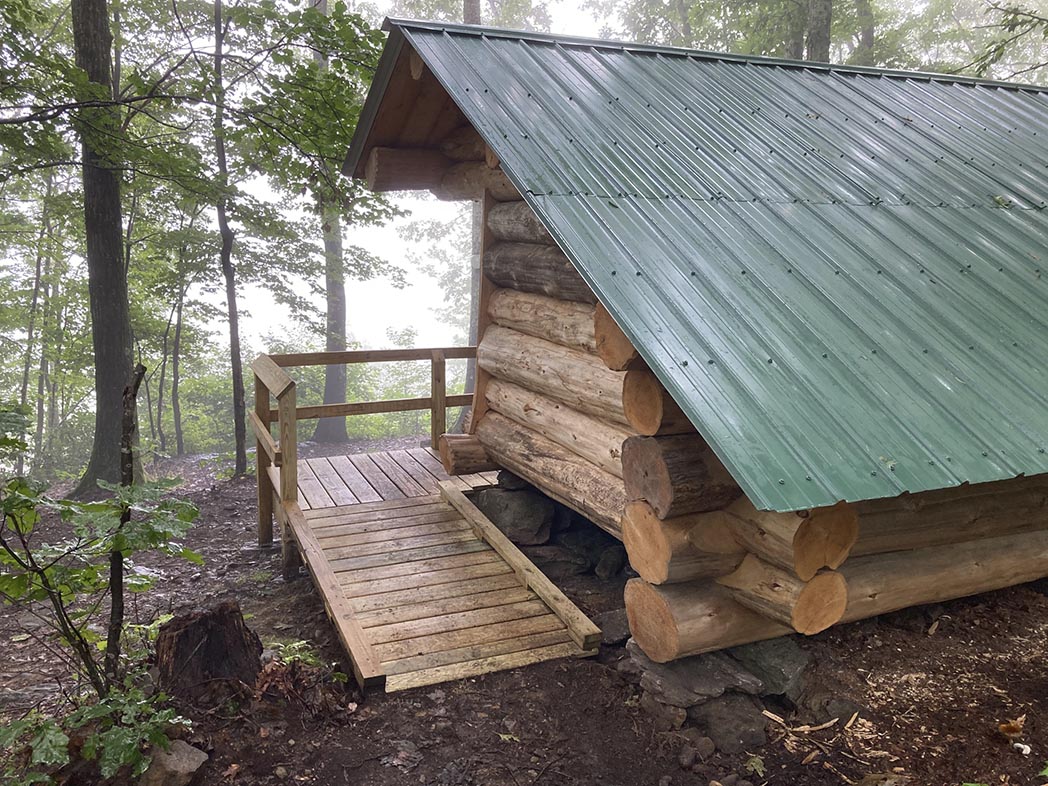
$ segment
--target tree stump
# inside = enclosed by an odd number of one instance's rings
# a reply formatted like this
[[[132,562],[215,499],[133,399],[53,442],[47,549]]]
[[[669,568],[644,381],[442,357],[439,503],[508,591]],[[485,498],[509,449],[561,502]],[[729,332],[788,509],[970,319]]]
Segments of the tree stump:
[[[244,685],[252,689],[260,670],[261,640],[246,625],[238,603],[234,601],[225,601],[210,609],[178,616],[161,626],[155,645],[160,688],[174,696],[195,700],[219,690],[239,692]]]

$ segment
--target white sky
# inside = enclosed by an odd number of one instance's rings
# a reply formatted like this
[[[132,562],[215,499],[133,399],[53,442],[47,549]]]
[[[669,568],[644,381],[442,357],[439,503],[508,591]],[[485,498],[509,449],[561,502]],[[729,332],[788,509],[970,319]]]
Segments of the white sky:
[[[428,197],[404,196],[397,203],[411,214],[382,227],[351,227],[346,231],[345,243],[358,245],[407,269],[408,288],[396,289],[388,280],[380,279],[367,282],[347,281],[347,333],[364,348],[377,349],[390,347],[387,331],[413,327],[418,331],[417,346],[449,346],[453,344],[454,330],[439,320],[436,311],[446,308],[437,282],[414,268],[406,257],[404,245],[397,230],[406,223],[418,219],[451,220],[459,210],[459,203],[444,203]],[[274,326],[288,323],[288,310],[274,301],[267,293],[255,287],[243,289],[241,304],[249,314],[242,322],[242,336],[253,351],[265,351],[263,336],[274,334]],[[552,32],[584,36],[597,36],[600,26],[590,13],[579,10],[576,2],[563,0],[550,4]],[[216,324],[213,328],[222,339],[226,334],[225,324]],[[317,301],[318,316],[323,317],[324,303]],[[469,307],[468,302],[459,304],[464,313]]]

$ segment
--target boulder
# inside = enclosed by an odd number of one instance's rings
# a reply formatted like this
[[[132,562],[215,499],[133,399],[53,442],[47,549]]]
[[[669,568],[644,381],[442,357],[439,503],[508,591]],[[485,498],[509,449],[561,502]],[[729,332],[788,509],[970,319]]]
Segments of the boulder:
[[[734,691],[756,695],[764,689],[762,682],[727,655],[717,652],[685,658],[665,664],[659,664],[652,661],[644,654],[634,640],[627,641],[627,650],[642,672],[640,684],[643,689],[656,696],[664,703],[683,708],[687,708],[721,696],[729,691]]]
[[[750,696],[737,693],[726,693],[719,697],[691,707],[688,711],[688,718],[704,730],[722,753],[734,754],[759,748],[766,744],[766,720],[762,714],[763,708],[758,700]]]
[[[556,581],[586,573],[590,567],[584,558],[571,551],[560,546],[552,545],[542,546],[523,546],[521,550],[550,580]]]
[[[531,490],[533,487],[526,481],[508,470],[503,469],[498,472],[496,482],[497,486],[504,489],[513,491],[522,490]]]
[[[611,579],[620,573],[627,563],[627,556],[625,548],[620,543],[616,543],[609,546],[602,551],[594,569],[594,572],[597,577],[605,580]]]
[[[595,622],[602,632],[602,644],[609,646],[621,644],[630,637],[630,630],[625,609],[615,609],[596,616]]]
[[[687,712],[682,708],[665,704],[648,692],[643,692],[638,705],[649,715],[653,718],[656,731],[673,731],[681,728],[687,717]]]
[[[188,786],[193,780],[197,772],[208,760],[207,754],[182,740],[174,740],[167,751],[159,750],[155,752],[149,767],[139,780],[140,786]]]
[[[802,649],[793,637],[781,637],[733,648],[725,651],[749,672],[760,679],[764,685],[761,695],[781,695],[786,697],[796,705],[805,689],[805,673],[812,660],[810,653]]]
[[[548,542],[550,535],[554,512],[554,507],[551,500],[538,492],[530,490],[511,490],[499,487],[490,487],[477,491],[474,501],[478,509],[515,543],[519,545],[540,545]]]

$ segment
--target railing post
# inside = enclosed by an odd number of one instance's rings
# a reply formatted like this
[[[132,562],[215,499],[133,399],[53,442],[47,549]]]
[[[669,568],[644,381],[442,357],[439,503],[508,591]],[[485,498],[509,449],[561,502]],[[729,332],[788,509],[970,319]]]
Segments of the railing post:
[[[271,463],[268,455],[260,442],[256,439],[256,469],[258,520],[258,541],[260,548],[271,547],[273,539],[273,498],[274,490],[269,476],[268,469]],[[270,423],[270,392],[257,374],[254,376],[255,414],[267,428]]]
[[[434,349],[431,360],[431,446],[434,450],[438,448],[439,439],[446,429],[446,364],[444,351]]]
[[[283,505],[297,502],[297,406],[295,386],[292,382],[278,398],[278,416],[281,453],[282,457],[280,471],[280,497]],[[281,538],[283,571],[285,580],[290,580],[296,576],[301,563],[289,521],[282,528]]]

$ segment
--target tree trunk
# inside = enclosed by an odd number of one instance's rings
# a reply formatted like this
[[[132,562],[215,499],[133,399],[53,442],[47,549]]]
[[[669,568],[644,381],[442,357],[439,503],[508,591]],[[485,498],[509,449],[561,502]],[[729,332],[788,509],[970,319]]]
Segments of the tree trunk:
[[[325,259],[325,284],[327,311],[326,338],[325,351],[344,351],[347,345],[346,330],[346,299],[341,219],[338,204],[327,203],[321,205]],[[325,365],[324,404],[346,403],[347,391],[346,366],[341,364]],[[348,441],[345,417],[319,419],[313,438],[316,442],[341,443]]]
[[[832,0],[810,0],[809,5],[807,45],[807,61],[829,62],[830,56],[832,13]]]
[[[870,0],[855,0],[855,4],[858,26],[858,44],[851,58],[851,64],[863,66],[874,66],[875,18]]]
[[[86,252],[95,370],[95,428],[91,455],[86,469],[74,492],[74,496],[97,495],[99,479],[117,484],[120,476],[120,448],[123,388],[131,373],[132,359],[127,286],[122,257],[120,182],[114,161],[106,154],[107,143],[116,148],[115,137],[119,132],[119,113],[114,107],[96,107],[80,111],[78,122],[82,152]],[[76,65],[85,71],[92,88],[84,98],[113,98],[111,38],[107,0],[71,0]]]
[[[235,271],[232,260],[234,234],[228,222],[227,207],[228,170],[225,145],[224,118],[223,47],[224,43],[223,10],[222,0],[214,0],[214,37],[215,41],[214,68],[216,101],[213,125],[215,150],[218,167],[218,183],[221,193],[216,205],[217,220],[221,238],[220,261],[225,283],[227,310],[229,326],[235,445],[235,461],[234,474],[239,477],[247,472],[246,443],[246,408],[239,331],[239,321],[236,294]]]
[[[177,304],[170,311],[162,342],[162,356],[159,371],[157,390],[156,411],[156,430],[159,454],[166,454],[166,434],[163,427],[164,394],[169,353],[169,340]],[[154,453],[155,458],[159,455]]]
[[[27,406],[30,374],[33,363],[34,347],[37,334],[37,319],[40,308],[40,297],[44,282],[45,259],[49,259],[49,243],[51,231],[50,220],[50,205],[53,188],[53,172],[49,169],[46,174],[45,189],[41,214],[41,227],[38,235],[33,286],[29,309],[25,350],[19,397],[19,404],[23,407]],[[17,455],[15,471],[17,476],[25,473],[25,456],[23,451]],[[41,353],[45,350],[41,340]]]
[[[804,60],[805,34],[807,28],[808,6],[808,0],[791,0],[787,17],[787,37],[785,43],[787,59]]]
[[[482,23],[480,0],[463,0],[463,22],[466,24],[474,24],[478,25]]]
[[[115,686],[120,676],[120,657],[124,618],[124,556],[122,548],[115,548],[109,554],[109,581],[110,611],[104,661],[106,678],[109,687]],[[137,426],[136,398],[146,372],[146,367],[139,363],[135,368],[132,376],[122,393],[122,425],[120,455],[120,485],[129,488],[135,484],[135,464],[134,449]],[[123,507],[118,531],[126,527],[131,521],[131,507]]]
[[[177,456],[182,456],[185,450],[181,414],[180,398],[179,394],[182,332],[182,318],[186,287],[182,286],[179,293],[176,315],[175,332],[172,349],[171,394],[171,406]]]

